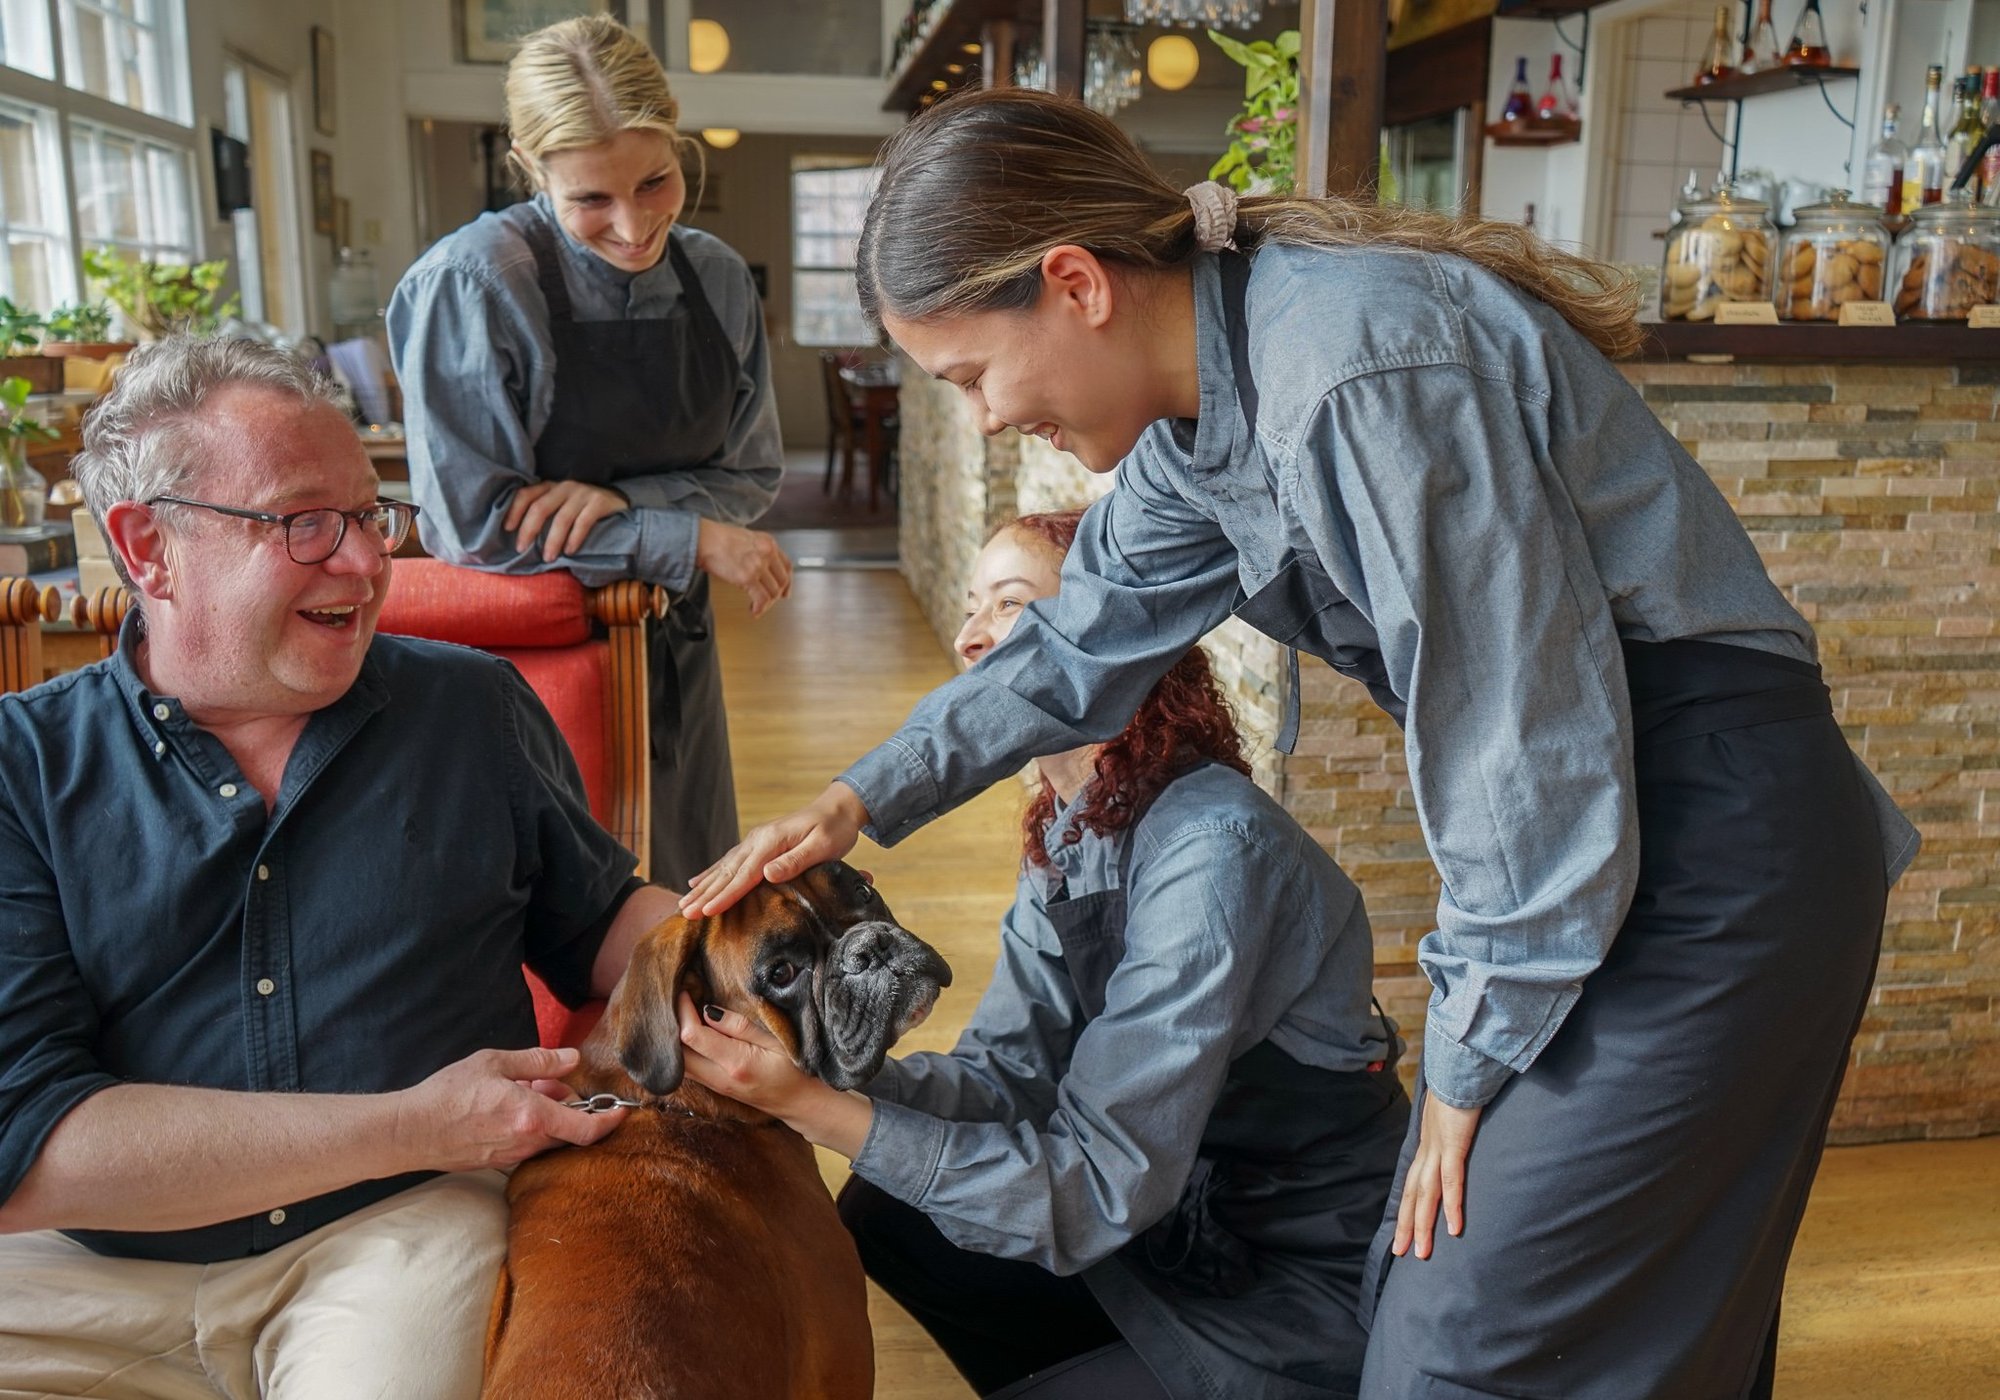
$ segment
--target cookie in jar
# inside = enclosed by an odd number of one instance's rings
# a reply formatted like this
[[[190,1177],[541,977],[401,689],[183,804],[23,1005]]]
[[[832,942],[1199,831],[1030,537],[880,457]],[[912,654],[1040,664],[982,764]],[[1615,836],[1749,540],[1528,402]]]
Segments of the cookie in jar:
[[[1781,318],[1804,321],[1837,321],[1841,306],[1854,301],[1881,301],[1890,246],[1888,236],[1880,221],[1881,210],[1851,200],[1846,190],[1836,190],[1823,202],[1799,208],[1795,224],[1780,242],[1775,288],[1776,307]]]
[[[1891,277],[1894,305],[1899,320],[1965,321],[1974,307],[2000,301],[2000,211],[1973,204],[1968,191],[1959,190],[1945,202],[1919,207],[1896,245]]]
[[[1707,199],[1689,202],[1684,220],[1669,233],[1662,269],[1660,310],[1663,320],[1711,321],[1724,301],[1769,301],[1774,235],[1768,204],[1740,197],[1726,186]]]

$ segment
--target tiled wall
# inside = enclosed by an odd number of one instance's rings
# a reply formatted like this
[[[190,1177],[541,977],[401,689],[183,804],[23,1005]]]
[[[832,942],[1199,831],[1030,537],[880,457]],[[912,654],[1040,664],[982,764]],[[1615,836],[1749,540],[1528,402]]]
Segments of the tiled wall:
[[[1816,627],[1835,707],[1852,743],[1924,831],[1925,850],[1893,892],[1881,969],[1834,1124],[1837,1141],[2000,1132],[2000,636],[2000,364],[1954,367],[1647,365],[1625,367],[1661,420],[1690,448],[1738,510],[1776,580]],[[1429,989],[1415,962],[1415,943],[1432,927],[1437,887],[1407,781],[1400,733],[1358,687],[1310,658],[1304,662],[1301,742],[1289,759],[1272,753],[1284,652],[1235,622],[1207,640],[1258,754],[1258,777],[1358,881],[1366,897],[1376,941],[1378,996],[1417,1041]],[[1084,503],[1108,485],[1038,441],[978,439],[949,389],[915,374],[905,378],[906,415],[922,427],[916,448],[905,427],[905,571],[946,640],[955,631],[966,566],[984,533],[1012,512]]]
[[[1618,75],[1616,188],[1612,192],[1610,261],[1651,265],[1659,262],[1663,246],[1653,235],[1666,227],[1677,194],[1691,168],[1699,171],[1704,189],[1712,183],[1723,158],[1723,144],[1704,122],[1701,111],[1662,96],[1667,90],[1686,86],[1699,65],[1712,29],[1714,5],[1707,0],[1690,0],[1630,22]],[[1710,116],[1720,131],[1727,132],[1728,107],[1719,103],[1710,106]],[[1731,4],[1732,22],[1741,25],[1740,6]]]

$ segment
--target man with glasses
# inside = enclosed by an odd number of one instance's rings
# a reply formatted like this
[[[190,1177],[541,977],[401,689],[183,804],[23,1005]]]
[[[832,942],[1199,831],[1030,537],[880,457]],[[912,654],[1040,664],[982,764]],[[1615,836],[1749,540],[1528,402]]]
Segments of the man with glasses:
[[[257,344],[176,338],[139,350],[89,416],[74,472],[137,603],[112,658],[0,703],[0,1394],[452,1397],[477,1394],[483,1326],[504,1241],[503,1168],[554,1145],[593,1143],[622,1115],[585,1116],[560,1102],[575,1052],[537,1050],[523,961],[573,1002],[610,991],[638,933],[674,911],[668,894],[633,878],[635,860],[592,820],[576,767],[548,715],[512,667],[475,651],[375,633],[396,546],[407,538],[415,508],[384,500],[360,440],[317,380],[287,356]]]

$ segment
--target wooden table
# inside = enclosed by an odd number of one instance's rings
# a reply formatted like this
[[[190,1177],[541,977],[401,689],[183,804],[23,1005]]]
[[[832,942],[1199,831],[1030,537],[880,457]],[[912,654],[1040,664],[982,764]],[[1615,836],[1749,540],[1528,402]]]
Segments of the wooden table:
[[[892,359],[840,367],[838,376],[851,401],[862,416],[869,467],[869,510],[875,510],[879,486],[885,481],[888,468],[888,445],[887,424],[897,413],[900,384],[900,364]],[[852,490],[852,455],[843,464],[839,493],[845,498]]]

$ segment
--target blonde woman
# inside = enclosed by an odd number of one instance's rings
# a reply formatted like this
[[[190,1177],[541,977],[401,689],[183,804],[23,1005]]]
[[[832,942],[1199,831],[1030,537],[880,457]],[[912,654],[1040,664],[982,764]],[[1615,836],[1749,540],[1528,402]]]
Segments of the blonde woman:
[[[650,637],[654,752],[651,878],[680,888],[736,839],[738,828],[709,593],[711,577],[745,590],[754,617],[788,594],[792,567],[771,535],[745,527],[768,508],[782,475],[782,450],[760,304],[745,261],[720,240],[678,224],[689,191],[675,104],[662,69],[644,43],[614,20],[599,16],[558,23],[528,37],[507,70],[506,95],[514,165],[536,192],[530,201],[482,217],[438,242],[403,277],[387,312],[391,346],[405,397],[411,471],[426,549],[452,562],[515,573],[565,568],[589,585],[632,576],[668,587],[677,601]]]
[[[1362,1397],[1621,1399],[1767,1394],[1785,1265],[1874,968],[1888,886],[1914,853],[1917,835],[1846,746],[1815,661],[1812,630],[1776,588],[1722,495],[1606,359],[1636,344],[1630,295],[1603,269],[1540,244],[1522,229],[1389,208],[1164,184],[1118,128],[1075,102],[1011,90],[941,105],[891,140],[859,249],[862,302],[922,369],[962,388],[986,430],[1037,432],[1119,481],[1083,521],[1056,600],[1034,607],[992,657],[921,704],[901,730],[801,812],[759,828],[693,887],[683,908],[712,913],[752,883],[846,851],[862,830],[890,842],[1037,756],[1113,734],[1188,643],[1231,615],[1354,676],[1403,729],[1416,815],[1442,880],[1436,924],[1416,952],[1431,985],[1420,1101],[1361,1305],[1373,1314]]]

